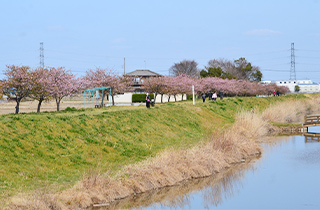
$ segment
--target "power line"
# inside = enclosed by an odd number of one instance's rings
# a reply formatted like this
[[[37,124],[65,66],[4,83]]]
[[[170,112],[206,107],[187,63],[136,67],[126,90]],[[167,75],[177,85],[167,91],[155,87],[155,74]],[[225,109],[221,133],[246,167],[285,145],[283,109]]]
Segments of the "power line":
[[[284,50],[273,51],[267,52],[256,53],[250,54],[246,54],[246,56],[259,55],[266,54],[270,54],[282,52],[287,52],[291,50],[286,49]]]
[[[319,50],[308,50],[300,49],[296,49],[296,51],[301,51],[314,52],[320,52]]]
[[[261,71],[277,72],[288,72],[291,70],[284,70],[270,69],[261,69]],[[295,71],[300,73],[309,72],[320,72],[320,70],[318,71]]]

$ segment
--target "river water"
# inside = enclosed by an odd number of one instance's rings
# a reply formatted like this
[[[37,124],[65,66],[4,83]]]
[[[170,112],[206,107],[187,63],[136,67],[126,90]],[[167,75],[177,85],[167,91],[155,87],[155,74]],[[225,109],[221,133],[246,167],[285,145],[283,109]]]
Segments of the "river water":
[[[309,140],[305,141],[305,136],[290,136],[288,137],[277,137],[277,139],[273,139],[263,145],[263,153],[261,157],[250,161],[251,163],[239,164],[214,176],[206,178],[193,180],[175,187],[166,188],[137,196],[133,197],[110,206],[113,209],[123,208],[136,209],[320,209],[320,142],[313,140]],[[309,132],[318,132],[319,134],[320,129],[315,129],[309,128]]]

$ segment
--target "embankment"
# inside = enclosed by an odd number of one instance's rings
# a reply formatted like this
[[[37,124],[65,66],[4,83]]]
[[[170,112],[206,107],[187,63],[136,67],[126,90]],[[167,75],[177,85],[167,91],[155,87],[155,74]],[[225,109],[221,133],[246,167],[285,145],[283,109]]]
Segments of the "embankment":
[[[2,161],[2,167],[6,173],[0,173],[2,179],[11,184],[1,186],[1,193],[7,197],[12,197],[9,208],[31,208],[46,209],[83,208],[96,203],[106,203],[135,193],[139,193],[160,187],[173,185],[183,180],[207,176],[218,172],[233,163],[241,161],[249,156],[258,154],[262,151],[256,139],[269,133],[270,127],[267,123],[273,115],[260,112],[273,108],[269,105],[281,102],[304,105],[295,110],[293,116],[303,115],[312,111],[313,104],[303,94],[284,97],[258,98],[231,98],[216,102],[198,103],[194,106],[189,102],[181,102],[172,104],[156,105],[154,109],[147,110],[143,107],[125,108],[110,108],[98,110],[86,110],[52,113],[17,115],[5,115],[0,118],[1,128],[1,134],[4,138],[0,147],[2,153],[7,157],[1,156],[7,164]],[[21,189],[23,196],[16,195],[19,182],[25,186]],[[294,118],[286,118],[283,122],[294,122]],[[255,113],[247,112],[254,107]]]

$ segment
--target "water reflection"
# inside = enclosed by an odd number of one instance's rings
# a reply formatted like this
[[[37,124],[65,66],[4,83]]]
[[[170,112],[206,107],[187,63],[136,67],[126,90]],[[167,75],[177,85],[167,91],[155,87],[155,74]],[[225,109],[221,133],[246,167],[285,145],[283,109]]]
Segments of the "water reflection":
[[[313,133],[307,132],[309,133],[304,133],[305,138],[305,142],[307,143],[310,142],[308,143],[316,142],[320,142],[320,133]]]
[[[205,208],[208,208],[212,205],[217,206],[226,199],[230,198],[242,188],[241,180],[244,176],[247,170],[254,170],[254,164],[251,162],[256,162],[260,158],[253,158],[255,159],[248,160],[244,163],[240,164],[236,164],[229,168],[213,176],[190,180],[179,184],[178,186],[168,187],[133,196],[114,202],[110,206],[95,208],[100,210],[105,209],[122,209],[127,208],[131,209],[134,208],[138,209],[147,208],[156,209],[168,207],[171,208],[180,208],[182,209],[187,206],[192,202],[194,202],[192,196],[194,193],[201,192],[203,200],[202,202]]]
[[[305,142],[307,143],[320,142],[320,130],[319,126],[314,126],[316,127],[310,127],[308,128],[308,132],[303,133],[303,134],[305,137]]]

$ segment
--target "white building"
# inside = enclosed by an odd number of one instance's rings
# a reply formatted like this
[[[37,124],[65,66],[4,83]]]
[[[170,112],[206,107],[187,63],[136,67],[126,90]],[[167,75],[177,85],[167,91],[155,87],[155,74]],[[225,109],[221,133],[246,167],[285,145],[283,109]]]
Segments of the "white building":
[[[319,84],[311,81],[312,80],[277,80],[273,81],[261,81],[261,84],[269,84],[273,83],[277,85],[278,86],[285,86],[289,88],[290,92],[295,92],[295,86],[298,85],[300,89],[299,93],[313,93],[320,92]]]
[[[299,82],[299,86],[300,90],[299,92],[304,93],[313,93],[320,92],[319,89],[320,91],[319,86],[319,84],[313,82],[312,84],[302,84],[302,83],[300,84]]]

